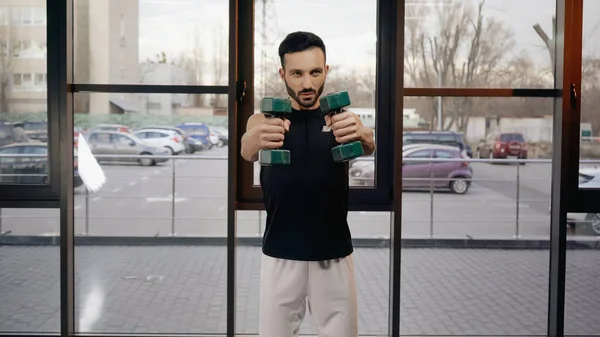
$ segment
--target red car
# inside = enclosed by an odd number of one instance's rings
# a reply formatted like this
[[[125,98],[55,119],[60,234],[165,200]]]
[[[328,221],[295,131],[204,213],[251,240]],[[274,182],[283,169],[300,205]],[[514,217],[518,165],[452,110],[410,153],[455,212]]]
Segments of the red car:
[[[489,135],[486,140],[482,140],[478,146],[476,151],[478,158],[501,159],[527,159],[527,147],[526,142],[522,134],[518,133],[495,133]]]

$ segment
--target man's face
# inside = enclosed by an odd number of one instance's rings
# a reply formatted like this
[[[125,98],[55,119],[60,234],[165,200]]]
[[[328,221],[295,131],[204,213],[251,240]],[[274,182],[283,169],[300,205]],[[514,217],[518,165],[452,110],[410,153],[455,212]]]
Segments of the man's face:
[[[279,70],[280,75],[286,86],[287,92],[293,100],[292,104],[295,109],[313,109],[319,106],[319,98],[323,91],[326,77],[329,67],[325,63],[325,57],[323,51],[318,48],[313,48],[300,52],[291,53],[284,56],[284,61],[285,67]]]

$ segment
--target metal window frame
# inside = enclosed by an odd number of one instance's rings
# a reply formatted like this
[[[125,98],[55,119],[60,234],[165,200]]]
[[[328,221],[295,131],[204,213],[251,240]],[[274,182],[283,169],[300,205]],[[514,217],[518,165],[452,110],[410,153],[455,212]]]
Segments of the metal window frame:
[[[594,213],[598,211],[597,201],[600,197],[600,188],[588,189],[579,188],[578,178],[580,154],[581,110],[582,53],[583,41],[583,20],[584,0],[571,0],[565,6],[565,14],[571,14],[566,16],[564,25],[565,37],[564,41],[565,57],[561,66],[564,70],[564,77],[561,84],[564,90],[562,99],[564,103],[563,108],[562,130],[563,154],[566,164],[563,168],[566,172],[562,183],[566,185],[564,190],[570,197],[566,206],[568,212],[583,213]]]
[[[376,132],[375,175],[376,179],[374,187],[351,187],[349,193],[349,211],[392,211],[392,169],[391,160],[392,136],[391,138],[393,106],[389,104],[393,95],[392,89],[393,75],[389,72],[395,61],[394,50],[388,45],[381,43],[382,39],[378,37],[376,47],[376,122],[375,126]],[[254,47],[251,43],[245,48],[239,50],[239,54],[245,57],[238,59],[241,77],[236,84],[238,88],[237,95],[245,94],[245,99],[240,103],[237,115],[244,127],[239,130],[241,136],[245,130],[245,123],[254,113]],[[244,160],[239,153],[236,152],[239,170],[237,197],[237,210],[264,210],[261,188],[254,185],[254,164]],[[376,20],[377,35],[386,34],[386,22],[392,22],[394,13],[387,12],[381,9],[394,3],[386,0],[378,0]],[[254,41],[254,14],[256,9],[252,6],[248,6],[244,12],[240,12],[239,21],[252,20],[252,25],[247,25],[248,30],[241,30],[238,38],[249,41]]]

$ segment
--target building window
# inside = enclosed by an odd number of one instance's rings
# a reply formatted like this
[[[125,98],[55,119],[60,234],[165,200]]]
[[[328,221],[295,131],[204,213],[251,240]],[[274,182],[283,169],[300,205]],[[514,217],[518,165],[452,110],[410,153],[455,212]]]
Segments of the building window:
[[[47,75],[44,73],[14,73],[13,76],[12,87],[12,91],[17,92],[42,92],[47,91]]]
[[[18,26],[46,25],[46,11],[44,7],[12,7],[12,24]]]
[[[34,59],[45,59],[47,54],[47,46],[46,42],[41,42],[29,40],[15,40],[12,50],[13,57],[17,58]]]

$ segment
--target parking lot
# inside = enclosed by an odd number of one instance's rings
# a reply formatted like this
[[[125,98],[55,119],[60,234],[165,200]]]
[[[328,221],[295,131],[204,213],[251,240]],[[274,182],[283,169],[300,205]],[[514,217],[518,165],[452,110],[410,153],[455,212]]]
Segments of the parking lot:
[[[227,146],[196,153],[193,159],[177,159],[149,167],[132,164],[102,164],[108,180],[98,193],[87,193],[83,187],[77,189],[75,199],[76,234],[111,236],[168,236],[174,233],[179,236],[226,236],[226,225]],[[549,238],[550,164],[530,164],[520,167],[519,195],[517,200],[517,165],[491,165],[487,163],[472,163],[474,174],[473,186],[465,195],[456,195],[448,192],[408,191],[403,194],[403,236],[407,237],[500,238],[513,238],[517,233],[517,204],[518,208],[518,234],[522,237]],[[58,210],[34,210],[2,209],[2,230],[10,235],[54,235],[59,229]],[[349,217],[353,236],[357,238],[389,237],[389,212],[352,212]],[[264,213],[256,211],[239,211],[237,219],[239,236],[252,237],[260,235],[264,225]],[[206,159],[207,155],[212,158],[216,156],[223,159]]]

